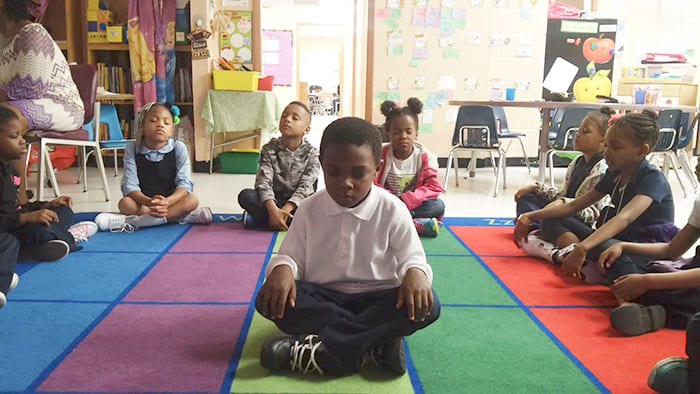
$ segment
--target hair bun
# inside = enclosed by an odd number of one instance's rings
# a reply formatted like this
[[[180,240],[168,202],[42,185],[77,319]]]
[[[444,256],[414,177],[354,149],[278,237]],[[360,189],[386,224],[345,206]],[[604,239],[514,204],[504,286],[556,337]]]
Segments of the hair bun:
[[[419,99],[415,97],[412,97],[407,100],[407,105],[411,111],[415,113],[417,115],[421,113],[422,112],[423,104]]]
[[[380,110],[383,115],[386,116],[396,107],[396,103],[393,101],[389,100],[385,100],[380,106]]]

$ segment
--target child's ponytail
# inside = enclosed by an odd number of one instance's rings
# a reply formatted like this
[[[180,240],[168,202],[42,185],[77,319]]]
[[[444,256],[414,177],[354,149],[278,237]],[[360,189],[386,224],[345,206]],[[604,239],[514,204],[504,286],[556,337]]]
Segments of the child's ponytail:
[[[388,132],[391,123],[394,118],[405,115],[411,116],[415,122],[417,130],[419,125],[418,115],[422,112],[423,104],[418,98],[412,97],[407,100],[407,106],[401,107],[396,103],[390,100],[385,100],[380,106],[380,111],[386,118],[384,126]]]

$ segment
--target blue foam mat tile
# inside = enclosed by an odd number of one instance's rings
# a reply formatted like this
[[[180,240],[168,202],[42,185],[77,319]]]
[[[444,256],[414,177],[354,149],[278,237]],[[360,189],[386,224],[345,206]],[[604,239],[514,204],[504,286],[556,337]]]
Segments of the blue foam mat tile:
[[[159,253],[165,249],[184,232],[190,229],[190,225],[169,224],[161,226],[139,229],[133,233],[119,232],[115,233],[109,232],[99,232],[90,238],[88,242],[83,242],[79,245],[83,246],[85,251],[94,252],[94,251],[111,252],[146,252]]]
[[[82,303],[14,302],[10,300],[0,313],[0,326],[2,330],[2,346],[0,346],[0,367],[0,391],[25,391],[52,363],[59,356],[75,341],[80,339],[82,334],[103,312],[109,305],[104,303]]]
[[[81,251],[72,254],[57,262],[39,264],[29,271],[21,275],[19,286],[7,297],[10,301],[15,300],[84,301],[112,302],[141,275],[159,255],[155,253],[93,253]]]

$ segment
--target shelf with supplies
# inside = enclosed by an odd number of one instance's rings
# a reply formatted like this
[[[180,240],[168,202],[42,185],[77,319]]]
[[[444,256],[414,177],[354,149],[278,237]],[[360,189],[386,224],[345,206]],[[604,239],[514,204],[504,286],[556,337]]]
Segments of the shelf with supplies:
[[[655,85],[661,88],[660,96],[665,99],[677,99],[678,102],[672,104],[683,105],[696,106],[698,99],[698,84],[695,83],[683,82],[679,79],[653,78],[621,78],[618,83],[617,95],[622,96],[632,96],[636,85],[647,85],[645,86]]]

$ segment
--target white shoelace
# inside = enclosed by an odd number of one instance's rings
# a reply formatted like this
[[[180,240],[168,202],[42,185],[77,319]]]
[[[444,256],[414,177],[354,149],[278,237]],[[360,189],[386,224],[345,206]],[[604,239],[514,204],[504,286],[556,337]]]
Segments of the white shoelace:
[[[315,352],[321,344],[320,340],[318,340],[316,335],[307,335],[303,342],[295,341],[290,350],[290,362],[292,371],[297,370],[301,371],[304,374],[315,371],[322,375],[323,371],[315,361]],[[305,352],[309,352],[307,361],[305,366],[303,360]]]
[[[131,233],[135,231],[134,226],[126,222],[126,220],[122,218],[109,219],[108,226],[111,232],[124,232]]]

